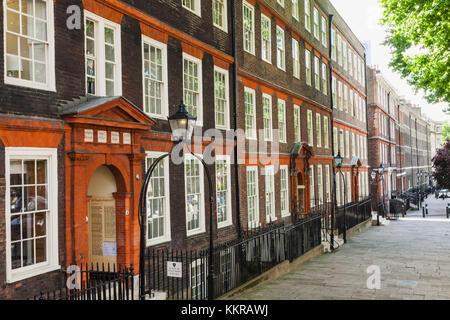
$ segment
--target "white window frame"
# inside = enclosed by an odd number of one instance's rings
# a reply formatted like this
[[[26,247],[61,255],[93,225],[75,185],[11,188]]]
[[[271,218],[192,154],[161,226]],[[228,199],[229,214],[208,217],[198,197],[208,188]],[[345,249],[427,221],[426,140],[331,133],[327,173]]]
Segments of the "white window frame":
[[[300,49],[299,42],[294,38],[292,38],[292,48],[293,68],[293,76],[298,79],[300,79],[301,68],[300,63]]]
[[[351,203],[352,201],[352,195],[351,178],[350,173],[348,170],[346,173],[346,178],[347,196],[347,203]]]
[[[207,287],[207,260],[203,258],[200,258],[195,260],[189,264],[189,287],[191,296],[190,297],[191,299],[196,298],[195,300],[199,300],[203,297],[206,297]],[[199,287],[195,295],[193,294],[192,279],[196,275],[196,287]],[[195,270],[195,274],[191,271]],[[199,279],[200,277],[200,283],[198,283]]]
[[[289,172],[288,165],[280,165],[280,204],[281,217],[286,217],[290,216],[290,208],[289,203],[290,205],[289,188]],[[285,171],[286,183],[286,189],[284,190],[282,188],[281,178],[282,179],[281,173]],[[282,210],[282,202],[281,195],[283,191],[287,192],[286,193],[286,196],[284,200],[284,203],[286,210]]]
[[[338,87],[338,107],[340,111],[343,111],[343,83],[341,81],[337,81]]]
[[[171,214],[170,201],[169,170],[169,158],[167,157],[162,160],[164,165],[165,193],[165,206],[166,210],[165,214],[164,233],[163,237],[148,239],[148,217],[146,220],[146,245],[147,247],[171,241],[171,229],[170,218]],[[146,157],[145,162],[146,170],[148,170],[147,163],[148,159],[153,158],[151,159],[155,159],[165,154],[162,152],[150,151],[146,151]],[[147,200],[148,195],[147,193],[146,198]],[[150,181],[149,183],[149,189],[150,187]]]
[[[344,71],[347,71],[348,70],[347,65],[348,67],[347,61],[348,63],[347,54],[347,50],[348,50],[346,41],[344,39],[343,44],[343,67]]]
[[[272,141],[273,137],[273,131],[272,102],[272,98],[273,97],[268,94],[264,93],[263,92],[262,97],[263,124],[264,132],[264,141]],[[268,119],[269,125],[267,129],[265,122],[266,118],[264,116],[264,102],[266,98],[269,102],[269,114],[270,118]],[[266,134],[266,130],[268,130],[268,135]]]
[[[327,95],[328,93],[328,89],[327,72],[327,66],[323,61],[322,64],[322,73],[321,71],[322,79],[322,91],[324,95]]]
[[[47,43],[48,45],[46,65],[46,83],[41,83],[30,80],[20,79],[7,76],[7,55],[6,51],[7,17],[7,7],[6,0],[3,0],[3,30],[4,46],[3,50],[4,68],[4,83],[10,85],[18,86],[42,90],[56,92],[55,67],[55,56],[54,13],[54,5],[53,1],[47,1],[46,13],[47,17]]]
[[[307,49],[305,49],[305,69],[306,77],[305,75],[306,83],[307,85],[311,86],[312,80],[311,59],[311,51],[310,51]]]
[[[267,191],[267,185],[268,181],[266,180],[270,178],[269,183],[271,183],[272,193],[271,198],[272,196],[271,203],[271,214],[269,215],[265,209],[265,213],[266,217],[266,221],[267,223],[272,222],[277,220],[275,209],[275,192],[276,192],[275,188],[274,165],[264,166],[265,184],[265,189],[264,187],[265,196],[265,208],[266,210],[267,209],[267,202],[268,198]]]
[[[316,90],[321,91],[320,84],[320,65],[319,58],[316,56],[314,56],[314,70],[315,88]]]
[[[219,0],[213,0],[212,4],[213,16],[213,25],[218,28],[225,32],[228,32],[228,18],[227,9],[228,3],[227,5],[227,0],[221,0],[219,1],[223,1],[222,23],[222,25],[219,25],[214,22],[215,2]]]
[[[254,55],[255,53],[255,11],[254,6],[245,1],[243,1],[242,14],[243,12],[243,49],[244,51]],[[245,19],[245,12],[244,7],[247,7],[250,11],[251,9],[252,17],[252,30],[250,30],[251,34],[250,45],[251,46],[248,51],[245,47],[245,27],[244,23]]]
[[[278,99],[277,104],[278,125],[279,135],[279,142],[284,143],[288,142],[287,141],[287,135],[286,116],[286,101],[282,100],[283,99]],[[284,121],[282,122],[280,122],[280,116],[279,118],[280,112],[280,105],[284,106],[283,107],[283,115]],[[283,135],[280,134],[280,128],[281,124],[283,127]]]
[[[345,130],[345,144],[346,142],[345,151],[345,157],[350,158],[350,134],[349,130]]]
[[[326,202],[331,202],[331,197],[330,180],[330,167],[329,165],[325,165],[325,177],[326,195]]]
[[[349,89],[347,85],[344,82],[343,86],[343,90],[344,96],[343,94],[344,98],[343,97],[344,110],[347,114],[348,112],[348,89]]]
[[[320,41],[319,20],[319,13],[318,9],[314,6],[313,11],[313,24],[314,22],[313,29],[313,33],[315,38]]]
[[[271,19],[265,15],[261,13],[261,56],[262,60],[266,62],[271,64],[271,55],[272,51],[271,46]],[[263,31],[264,33],[263,26],[263,21],[269,22],[268,23],[268,48],[267,57],[264,50]]]
[[[145,103],[146,99],[145,94],[145,89],[143,90],[144,112],[154,118],[162,119],[167,120],[168,114],[168,71],[167,65],[168,67],[167,60],[167,45],[153,39],[142,34],[142,52],[143,56],[142,60],[143,88],[145,88],[145,77],[144,72],[145,68],[144,53],[144,45],[146,44],[157,48],[161,50],[162,54],[163,70],[163,88],[161,108],[161,114],[154,113],[145,111]]]
[[[356,156],[356,147],[355,132],[352,131],[351,134],[351,156]]]
[[[322,37],[321,42],[322,40],[322,44],[326,49],[327,47],[327,20],[322,14],[321,18],[321,22],[322,28],[321,33]]]
[[[334,145],[335,157],[338,153],[339,147],[339,145],[338,128],[334,126],[333,126],[333,141]]]
[[[205,232],[205,205],[204,197],[205,199],[204,186],[204,169],[199,159],[194,156],[190,154],[185,154],[184,163],[184,172],[185,194],[185,205],[186,227],[186,235],[187,237],[196,235]],[[188,223],[187,214],[188,208],[186,199],[187,193],[186,167],[186,161],[193,160],[199,164],[199,175],[200,195],[200,199],[199,210],[200,208],[199,217],[199,227],[195,229],[188,230]],[[196,154],[201,158],[203,156]]]
[[[337,109],[337,104],[338,106],[337,99],[337,81],[336,76],[335,78],[333,75],[332,80],[332,86],[333,108]]]
[[[336,50],[336,33],[335,29],[332,28],[331,31],[331,57],[333,61],[336,61],[336,55],[337,57]]]
[[[5,147],[5,175],[6,179],[5,198],[5,213],[6,243],[6,282],[11,283],[15,282],[60,269],[59,261],[58,236],[58,164],[57,149],[51,148],[27,148]],[[48,206],[49,215],[46,220],[47,228],[47,236],[46,247],[47,261],[12,270],[11,251],[11,234],[10,227],[11,223],[10,200],[10,161],[15,159],[25,160],[27,159],[34,160],[43,159],[47,160]]]
[[[322,141],[321,137],[322,131],[321,124],[322,118],[321,120],[321,115],[320,113],[316,113],[315,125],[316,129],[316,133],[317,147],[322,147]]]
[[[246,177],[247,187],[247,217],[248,219],[247,224],[249,229],[252,229],[260,226],[259,217],[259,190],[258,177],[258,173],[259,171],[257,166],[247,166],[246,169],[247,179]],[[248,201],[248,173],[250,172],[254,172],[255,176],[255,194],[254,196],[256,200],[255,201],[255,218],[254,222],[249,220]]]
[[[183,53],[182,57],[183,75],[184,78],[184,60],[188,60],[189,61],[197,64],[198,66],[198,97],[197,116],[196,114],[197,120],[195,124],[195,125],[201,127],[203,126],[203,88],[202,83],[203,79],[202,74],[202,60],[199,59],[188,54],[184,52]],[[183,96],[184,98],[185,85],[183,79]],[[185,104],[186,103],[186,99],[184,99]]]
[[[312,110],[307,109],[307,125],[308,139],[308,143],[310,146],[314,146],[314,126],[313,115]]]
[[[230,110],[229,91],[229,74],[228,70],[221,68],[217,66],[214,66],[214,80],[215,78],[215,72],[222,73],[225,77],[225,94],[226,102],[225,106],[224,115],[225,125],[221,125],[217,124],[216,113],[216,105],[214,102],[215,110],[215,124],[216,128],[220,129],[229,130],[230,128],[230,115],[229,108]],[[216,101],[216,95],[215,98],[215,103]],[[215,84],[215,79],[214,81],[214,86]],[[213,91],[216,92],[216,90]]]
[[[227,206],[227,215],[225,221],[219,222],[217,222],[217,227],[220,228],[226,227],[232,225],[232,213],[231,190],[231,157],[228,155],[216,155],[216,163],[217,165],[217,160],[225,161],[227,166],[227,191],[226,208]],[[217,166],[215,166],[216,174],[216,212],[219,212],[218,211],[217,204],[218,206],[217,197]]]
[[[349,92],[349,106],[352,118],[353,117],[355,116],[354,103],[354,92],[350,87]]]
[[[115,62],[114,87],[114,96],[122,96],[122,78],[121,35],[121,25],[113,22],[84,9],[84,24],[86,19],[93,20],[96,25],[96,32],[95,45],[97,69],[96,70],[96,92],[95,96],[106,96],[106,87],[105,83],[106,79],[105,72],[105,53],[104,28],[106,27],[114,30],[114,40]],[[86,58],[85,56],[85,70],[87,69]],[[85,76],[85,85],[86,87],[86,73]],[[98,30],[102,30],[102,32],[98,32]],[[87,86],[85,91],[87,92]]]
[[[311,208],[315,207],[315,188],[314,165],[310,165],[310,173],[309,177],[310,187],[310,206]]]
[[[284,8],[284,0],[277,0],[277,3]]]
[[[317,171],[318,177],[317,177],[318,195],[319,205],[321,205],[324,203],[323,186],[323,168],[321,164],[319,165],[317,165]]]
[[[301,115],[300,106],[295,104],[294,105],[294,136],[295,142],[300,142],[301,140]],[[297,117],[297,124],[295,123],[296,117]],[[297,116],[295,114],[297,113]],[[297,126],[297,131],[296,129]]]
[[[311,7],[310,0],[304,0],[305,22],[305,29],[309,32],[311,32]]]
[[[327,116],[323,116],[323,122],[324,140],[324,147],[328,149],[329,147],[329,123],[328,118]]]
[[[245,114],[244,123],[244,127],[246,135],[246,139],[251,140],[257,140],[257,134],[256,113],[256,93],[254,89],[245,86],[244,91],[244,116]],[[245,120],[247,116],[245,104],[245,93],[249,93],[252,94],[253,99],[252,103],[253,105],[253,127],[248,129],[247,129],[246,125]]]
[[[285,40],[285,31],[281,27],[277,25],[276,30],[276,35],[277,55],[277,67],[282,70],[285,71],[286,67],[286,59]],[[280,33],[282,41],[282,45],[281,47],[279,46],[278,37]]]
[[[337,58],[339,66],[343,67],[342,66],[342,38],[339,33],[338,35],[337,33]]]
[[[194,6],[194,10],[184,5],[183,0],[181,0],[182,4],[182,7],[191,12],[201,17],[201,0],[188,0],[192,2]]]
[[[292,0],[292,15],[295,20],[299,21],[299,0]]]

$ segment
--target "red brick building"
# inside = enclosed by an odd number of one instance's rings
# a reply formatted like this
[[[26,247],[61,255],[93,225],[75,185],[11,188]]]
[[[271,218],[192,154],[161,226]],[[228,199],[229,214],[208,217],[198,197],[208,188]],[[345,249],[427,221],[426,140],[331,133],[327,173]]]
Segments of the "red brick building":
[[[331,152],[331,120],[329,72],[328,38],[326,29],[323,41],[314,37],[311,25],[313,10],[320,9],[320,15],[325,21],[324,28],[328,27],[326,10],[320,8],[319,3],[307,2],[303,5],[299,2],[283,1],[238,1],[236,6],[238,81],[238,127],[245,130],[246,136],[245,165],[240,165],[239,178],[242,187],[240,191],[242,202],[241,210],[243,227],[251,228],[270,223],[290,222],[294,217],[299,217],[310,212],[310,208],[331,200],[332,181],[331,176],[332,157]],[[267,146],[265,148],[251,149],[251,144]],[[270,159],[262,159],[268,152],[272,155]]]
[[[341,17],[333,10],[333,15],[331,31],[331,57],[332,79],[333,123],[333,137],[334,155],[340,154],[343,158],[341,173],[336,171],[336,201],[338,206],[359,201],[369,196],[368,158],[367,139],[368,132],[367,125],[366,85],[365,62],[365,49]]]
[[[0,133],[0,209],[6,213],[0,216],[0,298],[24,298],[61,286],[61,269],[73,264],[110,262],[125,265],[133,264],[137,270],[139,251],[139,231],[137,208],[142,178],[146,167],[158,156],[171,150],[172,143],[167,117],[178,109],[179,102],[183,98],[190,112],[198,117],[196,137],[211,127],[225,132],[234,127],[230,106],[233,100],[232,81],[233,62],[230,26],[230,3],[213,8],[212,3],[169,1],[142,2],[109,0],[33,1],[26,5],[18,1],[5,1],[0,5],[2,22],[5,28],[1,34],[2,58]],[[209,225],[207,180],[200,162],[186,154],[184,163],[176,164],[168,161],[161,163],[151,182],[152,187],[148,195],[147,246],[175,249],[203,248],[207,246]],[[235,197],[236,180],[230,154],[225,148],[216,150],[217,162],[209,166],[214,184],[215,209],[211,217],[216,220],[214,234],[216,243],[236,238],[237,231]],[[21,24],[28,17],[30,22]]]
[[[185,152],[180,163],[164,159],[153,174],[147,196],[146,246],[157,249],[199,249],[207,247],[209,234],[213,231],[215,244],[237,238],[241,230],[292,220],[309,214],[312,208],[333,200],[333,149],[351,145],[334,143],[333,128],[355,133],[355,150],[346,152],[343,171],[351,173],[352,202],[365,195],[361,175],[367,171],[367,152],[363,152],[367,133],[365,115],[364,49],[327,0],[282,1],[278,0],[208,1],[155,0],[151,1],[112,0],[33,0],[26,3],[22,1],[2,1],[0,20],[4,28],[0,35],[1,59],[0,98],[0,211],[6,212],[0,216],[0,298],[26,298],[61,286],[61,270],[72,264],[96,263],[133,264],[138,273],[139,244],[138,203],[142,180],[146,170],[157,157],[171,150],[173,144],[167,117],[177,111],[181,98],[197,120],[192,148],[200,156],[212,141],[222,146],[215,149],[215,162],[207,165],[213,180],[213,194],[209,194],[207,177],[200,161]],[[340,91],[340,83],[352,90],[357,109],[345,98],[347,90]],[[213,197],[215,206],[210,216],[208,199]],[[243,132],[242,145],[235,131]],[[213,230],[209,229],[210,217],[213,221]]]
[[[397,148],[399,141],[399,98],[394,87],[385,79],[380,71],[373,68],[367,67],[368,87],[368,97],[369,105],[368,109],[369,129],[369,151],[371,155],[369,164],[372,169],[379,167],[381,163],[384,168],[383,179],[376,184],[372,184],[372,192],[376,195],[378,200],[387,203],[389,198],[401,188],[396,187],[400,184],[397,168],[400,166]]]

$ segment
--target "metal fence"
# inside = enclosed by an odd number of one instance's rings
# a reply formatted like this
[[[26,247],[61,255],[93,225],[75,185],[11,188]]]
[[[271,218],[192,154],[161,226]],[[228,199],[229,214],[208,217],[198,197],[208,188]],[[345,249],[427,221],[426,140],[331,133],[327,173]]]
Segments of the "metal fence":
[[[39,296],[34,296],[33,300],[134,300],[134,275],[132,264],[130,268],[107,264],[100,267],[98,263],[94,268],[94,264],[89,267],[86,263],[83,269],[83,265],[75,270],[71,273],[64,272],[62,276],[62,284],[61,289],[52,291],[42,292]]]
[[[359,202],[354,202],[337,208],[336,217],[336,226],[338,230],[339,234],[343,233],[345,226],[347,230],[371,218],[371,199],[367,199]],[[344,222],[344,216],[345,218],[345,225]],[[345,213],[343,212],[345,208]]]
[[[243,284],[282,262],[286,260],[292,261],[321,243],[321,215],[315,215],[308,218],[300,220],[288,226],[283,225],[253,232],[250,236],[215,247],[213,257],[213,264],[215,276],[214,281],[214,296],[218,297]],[[152,292],[164,292],[167,299],[179,299],[201,300],[206,299],[207,295],[208,250],[186,251],[153,250],[149,248],[146,255],[146,259],[148,274],[146,278],[146,286]],[[168,276],[168,268],[175,267],[177,263],[181,263],[181,269],[176,276]]]

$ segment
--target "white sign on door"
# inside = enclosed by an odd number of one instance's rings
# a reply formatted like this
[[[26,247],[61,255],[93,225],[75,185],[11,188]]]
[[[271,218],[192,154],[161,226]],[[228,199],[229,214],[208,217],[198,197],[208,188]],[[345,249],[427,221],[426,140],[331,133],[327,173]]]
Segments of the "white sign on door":
[[[177,262],[167,261],[167,276],[170,277],[182,278],[182,264],[181,262]]]

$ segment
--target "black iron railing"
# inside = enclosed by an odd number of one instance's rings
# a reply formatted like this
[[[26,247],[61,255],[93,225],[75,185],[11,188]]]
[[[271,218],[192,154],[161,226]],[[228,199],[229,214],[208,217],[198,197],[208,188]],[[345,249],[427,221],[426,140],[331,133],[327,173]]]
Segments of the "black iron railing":
[[[234,241],[215,247],[213,258],[214,267],[216,271],[214,296],[218,297],[241,285],[286,260],[292,261],[317,246],[321,244],[321,215],[315,215],[308,218],[300,220],[288,226],[282,225],[274,226],[256,231],[249,232],[249,236],[244,235],[243,239]],[[153,294],[160,292],[168,299],[183,300],[181,299],[202,300],[207,298],[207,276],[208,250],[184,251],[153,250],[148,247],[146,255],[146,262],[149,270],[146,281],[146,285]],[[177,264],[179,268],[176,272],[169,275],[168,269],[176,269]]]
[[[133,266],[125,267],[107,264],[100,267],[98,263],[94,268],[94,264],[89,267],[87,264],[72,269],[70,273],[65,271],[62,277],[63,283],[60,289],[51,291],[43,292],[39,296],[34,296],[34,300],[134,300],[134,271]]]
[[[338,207],[336,211],[336,226],[338,230],[339,234],[343,234],[345,226],[347,230],[371,218],[371,199],[367,199],[362,201],[350,203],[345,205],[345,225],[344,222],[344,206]]]

